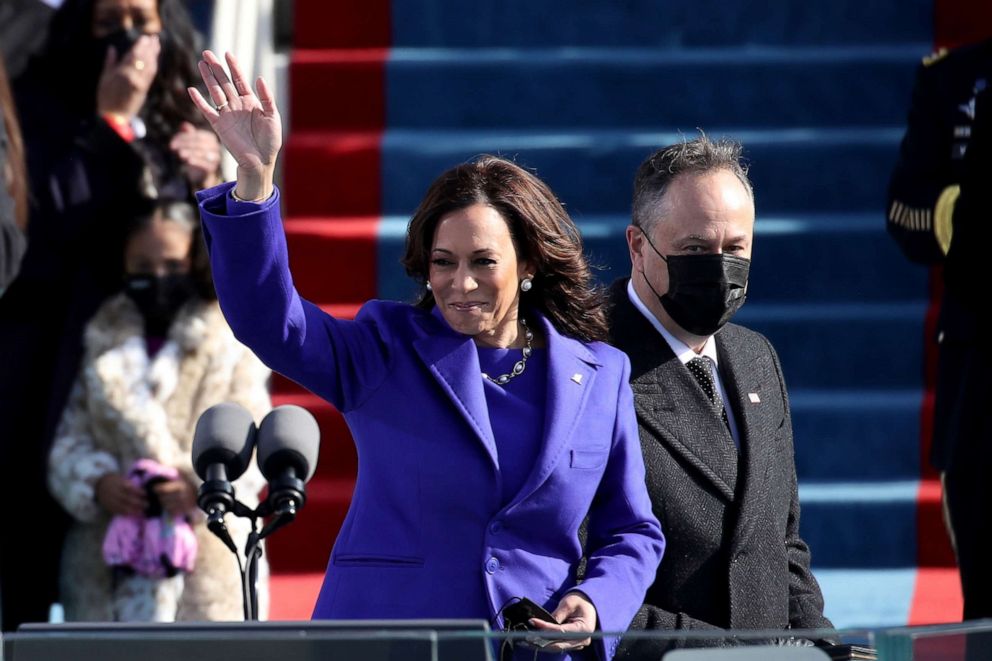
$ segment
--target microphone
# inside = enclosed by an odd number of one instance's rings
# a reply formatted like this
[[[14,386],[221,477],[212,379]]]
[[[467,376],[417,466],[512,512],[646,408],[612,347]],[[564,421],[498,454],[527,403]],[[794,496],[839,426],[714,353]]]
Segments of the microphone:
[[[256,428],[252,415],[240,405],[229,403],[221,403],[206,409],[197,421],[192,448],[193,467],[203,482],[199,489],[197,504],[207,515],[207,527],[236,554],[236,547],[224,524],[224,514],[237,509],[231,482],[241,476],[249,466],[256,437]]]
[[[266,501],[266,510],[277,515],[277,520],[287,523],[293,520],[306,501],[304,485],[313,475],[316,468],[320,435],[318,424],[314,418],[306,409],[293,405],[283,405],[272,410],[260,423],[257,436],[258,450],[257,460],[260,470],[269,483],[269,492]]]

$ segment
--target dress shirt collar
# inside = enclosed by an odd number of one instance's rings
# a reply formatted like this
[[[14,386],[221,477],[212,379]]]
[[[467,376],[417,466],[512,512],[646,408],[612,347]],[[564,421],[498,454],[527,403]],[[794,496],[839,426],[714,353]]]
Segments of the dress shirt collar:
[[[686,344],[677,338],[669,331],[661,323],[637,295],[631,278],[627,285],[627,293],[631,302],[662,336],[675,354],[683,364],[687,364],[691,359],[700,356],[708,357],[714,366],[719,366],[715,342],[712,336],[707,339],[701,352],[698,354]]]

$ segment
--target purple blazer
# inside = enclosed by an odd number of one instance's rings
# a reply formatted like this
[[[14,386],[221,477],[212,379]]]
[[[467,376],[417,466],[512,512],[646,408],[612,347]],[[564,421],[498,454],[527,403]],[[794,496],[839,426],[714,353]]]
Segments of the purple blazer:
[[[527,597],[551,610],[568,590],[579,589],[596,607],[601,631],[625,631],[640,606],[664,551],[664,538],[651,509],[629,383],[629,361],[623,353],[600,342],[584,343],[563,336],[539,314],[548,349],[547,402],[543,443],[536,463],[520,492],[506,506],[500,502],[501,479],[476,348],[471,337],[453,331],[440,315],[405,304],[370,300],[352,321],[335,319],[297,295],[288,267],[286,243],[279,213],[279,194],[261,204],[239,203],[230,196],[230,182],[198,194],[220,306],[237,337],[270,366],[333,404],[344,415],[359,452],[358,478],[349,510],[334,547],[312,617],[336,619],[395,618],[483,618],[501,627],[498,611],[515,597]],[[585,578],[578,584],[575,572],[583,553],[577,529],[589,514]],[[612,638],[597,647],[601,658],[612,658],[618,640]]]

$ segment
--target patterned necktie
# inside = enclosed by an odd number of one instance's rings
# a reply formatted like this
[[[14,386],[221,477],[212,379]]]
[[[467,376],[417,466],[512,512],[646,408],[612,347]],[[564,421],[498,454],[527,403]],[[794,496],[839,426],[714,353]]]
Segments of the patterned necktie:
[[[705,357],[693,357],[686,365],[689,371],[693,376],[706,394],[714,408],[714,411],[718,413],[729,431],[730,427],[726,411],[722,401],[716,389],[712,374],[711,362],[709,358]]]

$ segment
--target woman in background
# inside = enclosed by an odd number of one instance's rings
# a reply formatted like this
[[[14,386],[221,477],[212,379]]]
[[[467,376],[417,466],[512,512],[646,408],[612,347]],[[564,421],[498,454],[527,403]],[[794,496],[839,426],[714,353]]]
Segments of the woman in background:
[[[21,528],[42,520],[29,547],[8,535],[0,535],[0,586],[4,630],[15,629],[21,622],[44,620],[57,591],[58,554],[67,521],[45,488],[45,458],[82,355],[82,329],[99,306],[122,287],[121,258],[126,227],[148,197],[192,200],[193,191],[215,182],[221,153],[217,139],[196,114],[185,95],[185,87],[195,83],[196,36],[181,0],[65,0],[52,18],[46,46],[17,79],[14,90],[22,124],[31,190],[28,245],[19,274],[0,299],[0,417],[4,422],[0,435],[5,460],[0,467],[0,500],[11,503],[30,502],[32,506],[12,508],[12,527]]]

